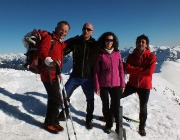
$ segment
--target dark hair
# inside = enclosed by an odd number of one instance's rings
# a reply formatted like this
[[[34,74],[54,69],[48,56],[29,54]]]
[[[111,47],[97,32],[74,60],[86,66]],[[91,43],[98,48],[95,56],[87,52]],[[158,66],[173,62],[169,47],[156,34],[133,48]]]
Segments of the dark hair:
[[[149,48],[149,41],[148,37],[143,34],[139,36],[138,36],[136,40],[136,44],[137,44],[139,40],[143,39],[146,40],[146,43]]]
[[[60,25],[64,24],[69,26],[69,30],[70,30],[70,26],[68,22],[66,21],[61,21],[57,23],[57,27],[62,26]]]
[[[119,43],[118,39],[114,33],[112,32],[107,32],[103,33],[99,38],[98,41],[98,45],[100,45],[100,48],[103,49],[105,48],[105,41],[107,36],[113,36],[113,46],[112,46],[114,49],[114,51],[118,51]]]

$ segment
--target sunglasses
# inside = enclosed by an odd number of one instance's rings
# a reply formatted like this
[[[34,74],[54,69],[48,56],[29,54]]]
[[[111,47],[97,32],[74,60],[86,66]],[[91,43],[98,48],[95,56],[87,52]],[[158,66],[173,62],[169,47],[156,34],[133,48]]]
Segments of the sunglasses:
[[[115,40],[111,39],[105,39],[105,42],[113,42]]]
[[[83,30],[86,31],[86,30],[89,31],[94,31],[92,29],[85,27],[83,27]]]

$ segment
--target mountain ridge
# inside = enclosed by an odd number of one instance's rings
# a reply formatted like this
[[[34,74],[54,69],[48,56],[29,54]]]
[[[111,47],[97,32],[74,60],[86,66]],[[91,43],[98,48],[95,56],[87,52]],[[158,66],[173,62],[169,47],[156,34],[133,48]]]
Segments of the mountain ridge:
[[[180,46],[172,46],[174,47],[166,46],[157,46],[149,45],[149,49],[157,56],[157,61],[156,72],[159,72],[162,64],[163,64],[164,61],[175,61],[178,59],[180,59]],[[26,60],[26,56],[22,53],[15,54],[11,53],[9,54],[0,54],[0,68],[8,68],[18,70],[25,70],[24,65]],[[122,56],[123,60],[125,60],[129,54],[133,52],[134,48],[133,47],[129,47],[131,48],[125,49],[120,50],[120,52]],[[72,59],[71,55],[68,55],[64,57],[64,67],[66,67],[66,63],[71,63]],[[66,68],[64,69],[64,73],[69,73],[71,68],[70,68],[68,64],[68,68]]]

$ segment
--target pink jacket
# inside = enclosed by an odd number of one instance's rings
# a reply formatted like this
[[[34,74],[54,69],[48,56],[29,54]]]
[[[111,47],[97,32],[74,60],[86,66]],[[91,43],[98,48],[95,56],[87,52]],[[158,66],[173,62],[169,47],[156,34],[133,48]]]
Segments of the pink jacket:
[[[94,72],[94,90],[95,92],[100,91],[100,87],[113,87],[118,86],[125,87],[124,73],[122,60],[121,55],[119,51],[115,52],[114,50],[111,54],[108,53],[104,50],[102,50],[102,52],[97,58],[96,63],[95,61]]]

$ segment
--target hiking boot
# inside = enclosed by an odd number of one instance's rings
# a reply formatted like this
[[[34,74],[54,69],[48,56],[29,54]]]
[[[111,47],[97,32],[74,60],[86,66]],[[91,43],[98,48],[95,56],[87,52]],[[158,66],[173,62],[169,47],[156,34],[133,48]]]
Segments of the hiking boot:
[[[146,132],[144,128],[144,127],[139,126],[139,134],[142,136],[146,136]]]
[[[56,134],[57,134],[61,131],[54,125],[49,125],[45,123],[42,125],[42,129],[43,128],[51,133]]]
[[[119,136],[119,124],[117,122],[115,131]]]
[[[92,129],[93,125],[92,127],[92,123],[93,122],[89,121],[87,122],[86,123],[86,128],[88,129]]]
[[[92,129],[93,125],[92,127],[92,121],[93,117],[92,113],[90,113],[88,114],[87,112],[86,117],[86,128],[88,129]],[[87,108],[88,108],[88,107],[87,106]]]
[[[55,127],[61,132],[65,131],[64,130],[64,129],[60,124],[56,124]]]
[[[111,128],[109,128],[105,127],[104,132],[108,134],[110,134],[112,132]]]
[[[142,136],[146,136],[145,125],[146,120],[147,118],[147,114],[141,114],[140,112],[139,117],[140,122],[139,129],[139,134]]]
[[[67,120],[69,117],[69,115],[66,116],[66,118],[65,120],[64,112],[62,110],[57,118],[59,122],[60,121],[64,121]]]
[[[119,130],[117,129],[115,129],[115,131],[119,136]]]

